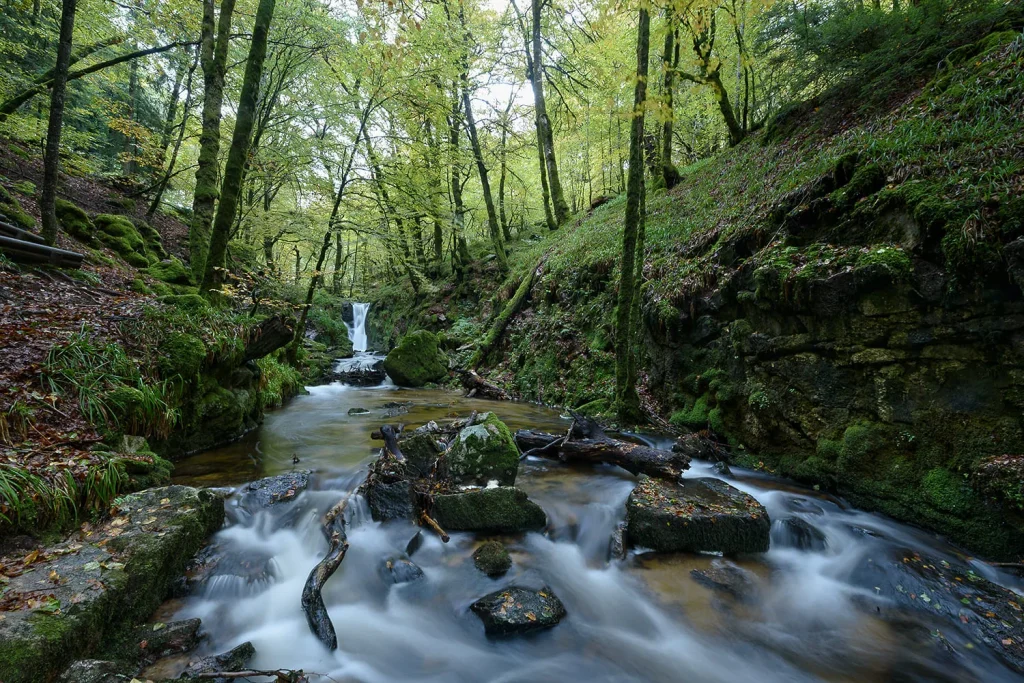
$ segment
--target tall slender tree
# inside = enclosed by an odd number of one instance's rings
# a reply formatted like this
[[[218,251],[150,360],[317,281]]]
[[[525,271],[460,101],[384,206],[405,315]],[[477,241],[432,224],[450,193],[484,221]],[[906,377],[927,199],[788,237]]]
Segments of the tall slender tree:
[[[219,202],[213,224],[204,274],[201,285],[201,291],[206,292],[219,289],[223,281],[223,270],[230,233],[238,206],[242,177],[252,135],[270,27],[277,0],[260,0],[255,17],[251,43],[246,66],[231,145],[225,167]]]
[[[210,244],[210,231],[220,190],[218,183],[219,172],[220,124],[224,85],[235,0],[222,0],[219,17],[215,17],[216,11],[215,0],[203,0],[202,36],[200,47],[200,62],[204,78],[204,93],[200,147],[193,200],[193,214],[190,222],[189,237],[190,264],[194,280],[198,282],[204,278],[208,251]]]
[[[639,285],[636,266],[638,237],[642,219],[644,180],[644,111],[646,96],[649,59],[650,29],[650,16],[645,4],[640,7],[637,34],[637,64],[633,114],[631,124],[628,174],[622,248],[620,281],[617,303],[615,340],[616,376],[615,407],[620,419],[628,423],[637,423],[641,418],[639,398],[636,388],[636,375],[633,354],[634,324],[639,323],[633,316],[635,289]]]
[[[71,60],[71,56],[77,0],[63,0],[56,63],[54,72],[44,159],[44,174],[41,192],[40,209],[42,216],[42,237],[51,245],[55,242],[58,230],[55,208],[56,196],[59,174],[59,160],[68,73]]]

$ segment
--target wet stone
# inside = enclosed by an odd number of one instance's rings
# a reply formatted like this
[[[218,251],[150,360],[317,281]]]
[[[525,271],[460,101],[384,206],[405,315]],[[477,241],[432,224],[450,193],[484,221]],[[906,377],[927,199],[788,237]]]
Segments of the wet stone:
[[[628,543],[626,537],[626,522],[620,522],[613,530],[609,543],[609,560],[621,560],[626,558],[627,554]]]
[[[511,556],[503,543],[494,540],[485,542],[476,549],[473,554],[474,565],[479,570],[492,578],[504,575],[512,566]]]
[[[348,410],[347,413],[349,416],[367,414],[370,412],[368,409],[360,407],[355,407]]]
[[[728,464],[724,461],[720,461],[712,464],[712,471],[721,476],[732,476],[731,470]]]
[[[191,651],[196,648],[200,641],[201,619],[196,618],[166,623],[148,623],[139,626],[135,629],[133,639],[143,660],[151,663],[157,659]]]
[[[815,515],[824,515],[824,510],[821,506],[809,499],[800,497],[793,497],[786,500],[786,506],[789,511]]]
[[[558,624],[566,614],[565,607],[549,588],[545,587],[539,590],[534,590],[518,587],[510,587],[487,595],[473,603],[470,608],[483,622],[486,634],[490,636],[515,636],[550,628]]]
[[[827,549],[828,543],[826,536],[818,528],[795,516],[790,516],[772,523],[771,542],[777,547],[792,548],[799,550],[819,552]]]
[[[424,573],[420,567],[407,558],[389,558],[383,562],[380,572],[381,576],[385,583],[394,584],[408,583],[420,579],[424,577]]]
[[[426,433],[412,433],[399,439],[399,446],[406,460],[406,471],[408,476],[416,478],[429,476],[440,453],[437,443],[432,436]]]
[[[270,507],[279,503],[290,502],[308,488],[310,471],[304,470],[283,474],[258,480],[247,485],[244,490],[240,504],[243,507],[251,511]]]
[[[245,670],[249,662],[256,654],[254,646],[247,641],[227,652],[190,661],[182,675],[185,679],[194,678],[200,674],[223,672],[229,672]]]
[[[448,531],[474,531],[486,533],[511,533],[542,529],[547,521],[543,509],[531,501],[524,492],[513,487],[495,487],[452,494],[434,496],[432,515],[441,527]]]
[[[664,552],[706,552],[739,553],[766,552],[769,546],[770,521],[766,509],[751,496],[720,480],[709,478],[684,479],[674,483],[643,477],[627,499],[627,532],[631,545]]]
[[[59,683],[127,683],[133,678],[122,673],[118,664],[109,661],[95,660],[79,660],[72,664],[59,679]]]
[[[747,600],[753,597],[756,590],[756,585],[749,572],[743,569],[734,563],[723,559],[712,560],[711,566],[707,569],[694,569],[690,571],[691,578],[699,584],[714,591],[728,595],[741,600]]]
[[[408,519],[413,517],[415,513],[414,495],[410,482],[405,480],[400,480],[390,483],[375,481],[367,486],[364,493],[374,521],[382,522],[397,519]]]

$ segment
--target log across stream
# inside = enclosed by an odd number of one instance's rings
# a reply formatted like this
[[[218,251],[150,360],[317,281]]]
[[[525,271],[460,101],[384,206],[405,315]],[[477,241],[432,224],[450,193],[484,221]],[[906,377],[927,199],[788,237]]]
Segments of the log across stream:
[[[967,648],[958,614],[974,619],[968,606],[953,600],[948,614],[936,609],[941,581],[930,578],[929,562],[1020,589],[1019,580],[983,562],[964,558],[939,538],[784,481],[736,469],[729,482],[759,499],[773,520],[771,550],[759,555],[724,558],[709,554],[656,555],[633,552],[624,560],[610,559],[610,542],[638,478],[617,466],[526,457],[515,483],[546,511],[545,531],[499,537],[511,551],[512,567],[504,577],[491,578],[475,568],[471,556],[484,537],[452,532],[448,543],[411,522],[374,523],[362,498],[352,495],[345,510],[347,551],[335,574],[322,586],[322,601],[338,641],[335,651],[324,646],[310,628],[300,600],[310,574],[331,549],[321,527],[325,514],[358,488],[382,444],[370,435],[385,424],[415,425],[492,409],[511,427],[564,436],[572,421],[551,410],[527,404],[473,400],[442,391],[352,387],[336,384],[316,388],[268,417],[263,427],[241,443],[180,462],[176,475],[181,483],[232,486],[294,469],[313,469],[309,489],[290,502],[250,511],[237,497],[229,505],[229,523],[214,539],[215,550],[237,561],[221,562],[220,574],[196,583],[184,599],[169,606],[166,618],[201,617],[208,635],[206,652],[221,652],[249,640],[257,652],[249,666],[256,669],[301,669],[348,681],[738,681],[939,680],[1012,681],[1019,677],[979,641]],[[490,638],[469,606],[480,597],[507,586],[548,587],[563,601],[567,616],[553,629],[524,638]],[[875,604],[872,597],[899,584],[913,591],[916,599]],[[697,457],[684,477],[717,476],[709,462]],[[410,560],[421,572],[396,573]],[[647,446],[666,448],[671,442],[653,440]]]

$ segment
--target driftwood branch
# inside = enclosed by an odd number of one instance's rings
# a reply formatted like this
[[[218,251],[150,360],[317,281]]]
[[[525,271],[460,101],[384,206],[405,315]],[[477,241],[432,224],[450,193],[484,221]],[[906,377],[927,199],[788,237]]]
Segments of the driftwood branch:
[[[345,529],[344,512],[348,502],[347,497],[326,513],[322,521],[321,529],[329,545],[329,550],[323,559],[311,571],[302,592],[301,605],[310,628],[320,641],[332,651],[337,649],[337,636],[321,594],[324,585],[342,563],[349,546]]]
[[[421,511],[420,520],[423,524],[435,532],[444,543],[449,543],[450,537],[440,525],[424,511]]]
[[[206,672],[195,675],[194,678],[199,679],[243,679],[253,677],[271,677],[280,683],[299,683],[309,680],[302,670],[289,670],[281,669],[279,670],[249,670],[230,672]]]
[[[516,444],[524,454],[560,460],[568,462],[604,463],[617,465],[633,474],[641,474],[676,481],[689,466],[692,453],[681,450],[677,452],[653,448],[608,437],[595,421],[577,415],[566,436],[553,435],[535,430],[518,430],[515,435]]]
[[[494,384],[487,381],[478,373],[474,370],[458,370],[463,387],[467,390],[467,397],[471,398],[475,397],[493,400],[510,400],[514,397],[504,389]]]

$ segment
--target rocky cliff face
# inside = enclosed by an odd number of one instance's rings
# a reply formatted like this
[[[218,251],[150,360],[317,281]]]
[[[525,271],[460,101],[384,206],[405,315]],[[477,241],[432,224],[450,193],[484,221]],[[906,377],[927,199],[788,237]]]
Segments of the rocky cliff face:
[[[665,307],[646,307],[650,391],[666,405],[682,407],[671,416],[676,426],[710,430],[749,454],[750,462],[835,491],[858,503],[946,533],[971,548],[998,556],[1015,556],[1024,546],[1024,526],[1018,456],[1000,457],[1024,452],[1024,299],[1010,269],[998,263],[972,273],[956,270],[916,206],[904,200],[895,208],[886,190],[866,199],[852,212],[813,186],[803,190],[803,202],[777,210],[772,242],[749,231],[726,243],[713,257],[716,285]]]

